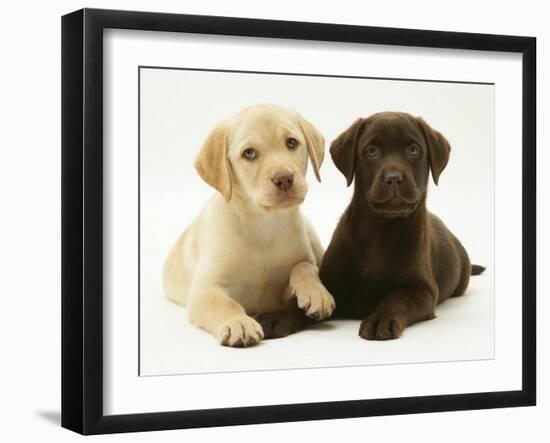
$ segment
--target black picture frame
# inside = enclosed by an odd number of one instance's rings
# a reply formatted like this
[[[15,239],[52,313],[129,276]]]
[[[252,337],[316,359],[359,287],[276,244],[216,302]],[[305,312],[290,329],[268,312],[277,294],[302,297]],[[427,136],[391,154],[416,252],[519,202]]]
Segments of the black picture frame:
[[[293,421],[524,406],[536,405],[536,38],[527,37],[432,31],[206,16],[85,9],[63,16],[62,21],[62,426],[83,434],[94,434]],[[103,408],[103,153],[103,30],[108,28],[307,40],[505,52],[521,54],[523,72],[522,123],[523,185],[522,242],[522,390],[477,393],[266,406],[119,415],[104,415]]]

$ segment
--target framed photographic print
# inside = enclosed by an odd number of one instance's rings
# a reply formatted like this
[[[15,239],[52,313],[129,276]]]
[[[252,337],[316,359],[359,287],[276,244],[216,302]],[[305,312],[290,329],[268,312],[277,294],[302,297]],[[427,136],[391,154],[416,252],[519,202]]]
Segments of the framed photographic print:
[[[62,426],[84,434],[92,434],[535,405],[536,398],[536,208],[535,77],[536,43],[535,38],[236,18],[84,9],[62,17],[62,252]]]

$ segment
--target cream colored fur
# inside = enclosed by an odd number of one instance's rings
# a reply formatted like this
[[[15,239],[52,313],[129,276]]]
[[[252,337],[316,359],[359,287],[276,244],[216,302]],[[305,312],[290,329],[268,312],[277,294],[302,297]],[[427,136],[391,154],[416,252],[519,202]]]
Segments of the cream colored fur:
[[[297,297],[298,305],[307,315],[322,319],[330,316],[335,307],[334,300],[318,279],[318,271],[323,249],[311,225],[300,212],[299,207],[307,192],[305,176],[309,157],[317,178],[324,154],[324,140],[317,129],[293,110],[272,105],[257,105],[246,109],[215,127],[199,152],[195,166],[202,178],[220,192],[213,195],[199,215],[175,243],[165,263],[163,277],[165,291],[171,300],[187,307],[190,321],[215,336],[222,345],[247,346],[258,343],[263,337],[262,327],[250,315],[268,312],[281,307],[293,296]],[[272,177],[280,170],[294,174],[294,184],[285,192],[273,184]],[[258,155],[251,161],[243,157],[243,151],[253,147]],[[291,150],[286,145],[289,136],[298,141],[298,146]]]

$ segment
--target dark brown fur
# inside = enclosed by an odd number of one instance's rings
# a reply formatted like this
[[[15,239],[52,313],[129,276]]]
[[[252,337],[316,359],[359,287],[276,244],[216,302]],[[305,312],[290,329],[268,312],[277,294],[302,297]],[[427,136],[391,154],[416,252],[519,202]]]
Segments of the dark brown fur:
[[[296,298],[292,297],[288,302],[286,306],[278,310],[260,314],[254,316],[254,319],[259,322],[262,327],[264,334],[264,339],[282,338],[306,328],[307,327],[313,325],[316,321],[310,318],[306,317],[303,310],[298,307]]]
[[[362,338],[379,340],[398,338],[409,324],[435,318],[435,306],[449,297],[462,295],[468,286],[470,275],[482,273],[484,267],[470,264],[469,257],[459,240],[450,232],[439,218],[427,211],[425,201],[430,170],[436,184],[449,159],[450,147],[443,135],[429,127],[423,120],[404,113],[385,112],[358,120],[332,143],[330,151],[335,164],[346,178],[349,186],[355,178],[355,187],[352,201],[342,216],[323,259],[320,271],[321,281],[336,299],[336,316],[363,319],[358,333]]]

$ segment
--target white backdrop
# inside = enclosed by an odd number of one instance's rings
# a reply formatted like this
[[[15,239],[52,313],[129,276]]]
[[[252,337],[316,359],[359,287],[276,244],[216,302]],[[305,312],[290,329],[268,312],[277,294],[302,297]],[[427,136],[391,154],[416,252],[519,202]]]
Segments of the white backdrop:
[[[236,73],[142,68],[140,72],[141,206],[141,375],[150,375],[266,369],[477,359],[493,358],[494,353],[493,271],[494,147],[494,85]],[[436,188],[430,180],[428,207],[441,217],[463,242],[474,263],[481,263],[488,268],[483,276],[473,278],[466,297],[451,300],[439,309],[437,320],[407,329],[402,339],[382,344],[364,341],[357,336],[358,322],[338,322],[280,340],[266,342],[244,353],[219,347],[213,338],[189,325],[186,312],[167,300],[162,288],[161,275],[162,264],[174,241],[196,216],[214,191],[200,179],[193,166],[193,161],[204,139],[217,122],[252,104],[266,102],[295,108],[320,129],[328,141],[325,161],[321,168],[322,184],[317,183],[309,167],[310,189],[302,209],[313,224],[326,248],[339,218],[351,198],[353,186],[346,187],[344,178],[334,165],[328,151],[329,143],[358,117],[387,110],[408,112],[423,117],[450,140],[452,148],[451,159]]]
[[[521,131],[518,123],[521,119],[521,64],[518,56],[495,53],[481,55],[470,51],[398,48],[314,42],[287,42],[278,40],[234,38],[115,30],[104,33],[104,253],[104,379],[108,388],[104,391],[104,406],[107,413],[118,413],[337,400],[518,389],[521,382],[521,337],[511,325],[520,325],[521,281],[517,269],[521,268],[521,236],[509,234],[521,230],[521,153]],[[495,358],[491,360],[460,361],[456,349],[472,358],[469,348],[489,335],[461,324],[465,317],[481,328],[491,328],[490,308],[480,309],[468,304],[491,302],[489,297],[456,298],[455,306],[472,306],[470,312],[459,311],[449,301],[438,310],[439,320],[446,309],[458,317],[435,322],[439,326],[455,328],[453,334],[432,335],[428,322],[409,328],[407,335],[394,342],[370,342],[369,353],[365,351],[366,342],[356,338],[356,324],[339,325],[328,335],[309,330],[285,340],[266,342],[257,347],[240,350],[208,346],[212,339],[194,328],[183,329],[184,317],[174,309],[158,314],[153,306],[142,306],[142,313],[156,320],[162,317],[162,339],[148,345],[158,354],[148,361],[161,362],[162,366],[148,373],[167,373],[164,362],[177,362],[169,373],[190,371],[180,366],[188,356],[201,355],[199,372],[210,371],[203,376],[137,377],[137,337],[135,325],[138,313],[137,234],[137,96],[137,67],[141,65],[160,66],[189,64],[209,68],[326,73],[328,59],[332,74],[418,78],[495,82],[500,91],[495,97],[495,142],[499,149],[495,151],[495,219],[506,222],[495,223],[495,292],[504,294],[495,305]],[[298,340],[309,340],[308,348],[317,352],[315,364],[296,367],[295,358],[286,360],[304,349]],[[417,354],[403,361],[429,362],[450,359],[443,363],[418,363],[414,365],[364,366],[371,357],[370,363],[402,362],[407,352],[416,350],[433,354],[429,356]],[[335,359],[341,364],[351,356],[362,356],[362,362],[348,362],[348,367],[335,366],[327,349],[341,349],[343,355]],[[442,348],[453,341],[469,346],[454,346],[454,357],[443,357]],[[280,369],[294,367],[294,371],[241,371],[247,369]],[[375,350],[394,351],[394,356],[379,358]],[[326,384],[326,379],[345,379],[345,384]],[[218,391],[216,396],[203,396],[204,390]],[[366,375],[377,383],[360,383]],[[442,335],[438,349],[433,344]],[[282,384],[288,387],[284,392],[277,388]],[[215,372],[220,365],[227,372]],[[449,378],[438,377],[443,370]],[[474,282],[487,281],[485,275]],[[355,348],[341,345],[345,341]]]
[[[0,71],[0,114],[4,123],[1,133],[3,160],[0,164],[0,180],[3,214],[0,231],[2,276],[0,288],[3,298],[0,327],[3,356],[0,372],[0,387],[3,393],[0,408],[4,421],[1,433],[6,440],[17,442],[36,439],[65,442],[85,439],[59,427],[60,395],[60,109],[60,15],[84,6],[220,15],[230,15],[293,20],[350,23],[354,24],[538,36],[538,87],[539,189],[548,196],[548,180],[541,177],[550,167],[548,156],[542,156],[543,138],[547,131],[543,124],[549,118],[550,88],[541,89],[542,78],[549,73],[550,35],[543,3],[532,0],[523,1],[520,8],[500,2],[482,2],[470,0],[442,5],[440,1],[428,0],[377,3],[375,7],[350,0],[316,4],[313,9],[307,1],[286,0],[263,2],[209,0],[184,4],[170,0],[159,0],[153,5],[145,0],[79,1],[56,0],[52,2],[25,1],[5,4],[4,15],[11,18],[0,29],[2,50],[6,68]],[[398,416],[163,432],[97,437],[97,441],[159,442],[188,440],[236,442],[261,440],[267,442],[314,437],[321,442],[334,441],[348,435],[371,439],[399,440],[416,435],[426,442],[440,442],[442,434],[448,443],[481,440],[512,442],[527,438],[537,441],[548,436],[547,417],[549,413],[550,386],[543,377],[539,382],[539,403],[537,407]],[[547,372],[549,367],[547,344],[550,334],[548,322],[539,321],[539,373]],[[548,273],[539,272],[548,266],[549,235],[542,231],[540,241],[542,262],[538,266],[540,279],[539,294],[549,292]],[[548,225],[548,202],[539,198],[539,220]],[[539,312],[547,311],[549,305],[544,297],[539,297]],[[20,17],[25,17],[25,29],[33,32],[22,32]],[[34,245],[30,256],[28,245]]]

